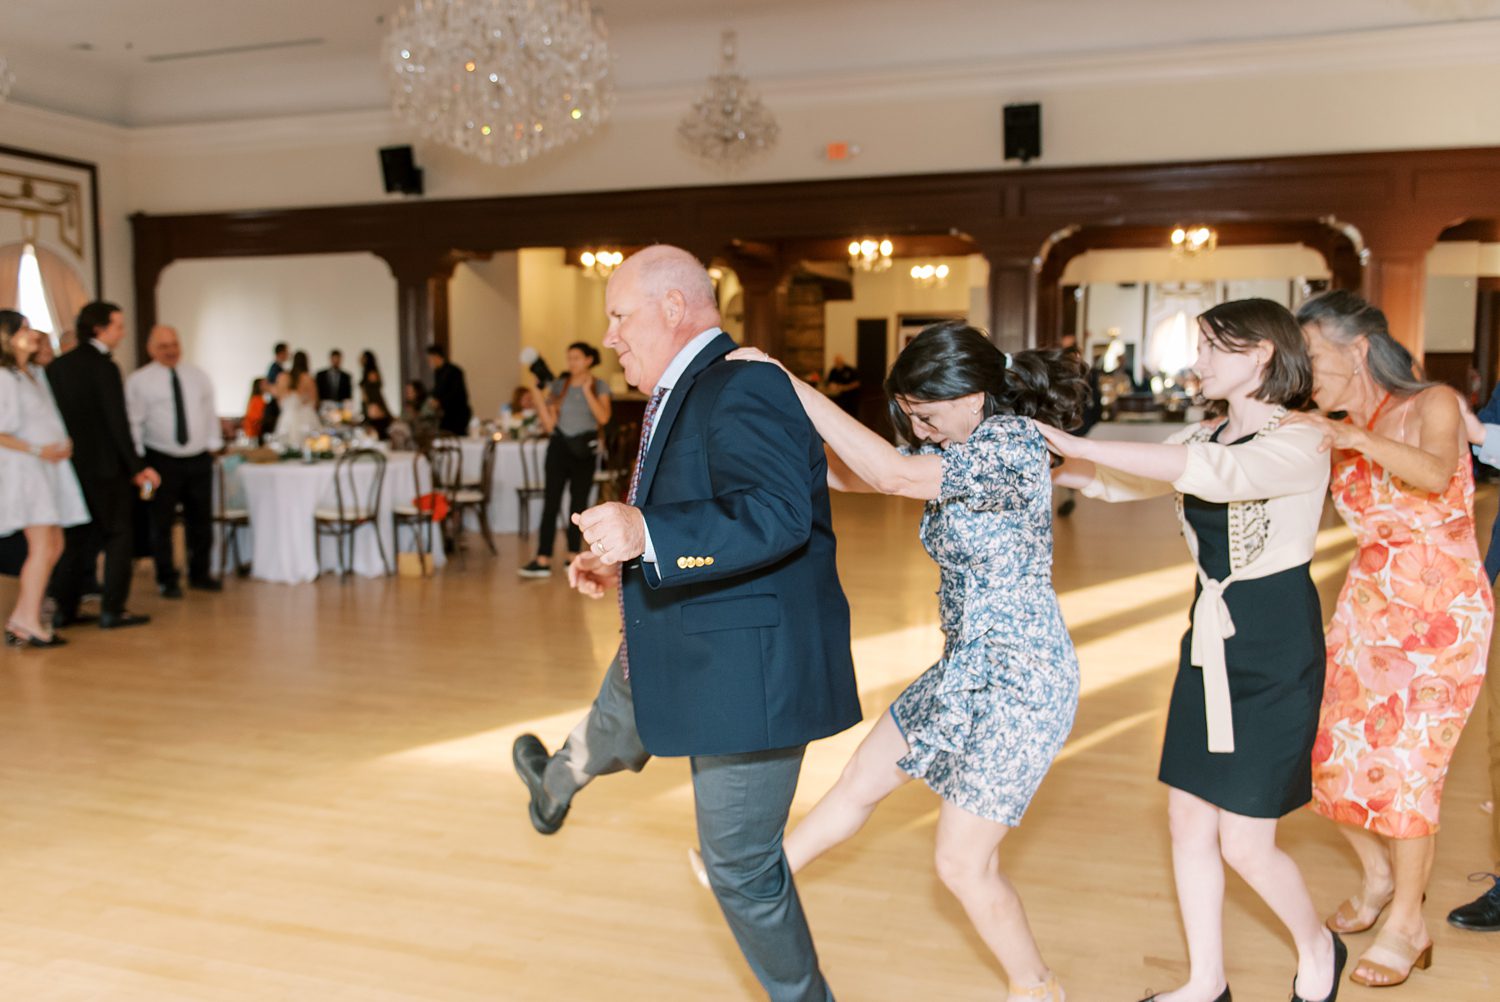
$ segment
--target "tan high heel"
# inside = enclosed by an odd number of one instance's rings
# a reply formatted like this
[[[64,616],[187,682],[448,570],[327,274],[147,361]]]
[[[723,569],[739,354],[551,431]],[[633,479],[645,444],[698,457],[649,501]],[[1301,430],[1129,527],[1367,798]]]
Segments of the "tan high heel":
[[[1333,915],[1329,916],[1324,925],[1333,932],[1347,935],[1366,931],[1374,926],[1394,898],[1394,888],[1390,895],[1377,905],[1372,915],[1366,921],[1361,913],[1371,905],[1364,900],[1362,894],[1355,895],[1340,904]]]
[[[1431,965],[1434,953],[1432,941],[1421,947],[1416,946],[1394,931],[1384,930],[1378,936],[1373,946],[1362,955],[1350,977],[1351,981],[1368,987],[1391,987],[1402,984],[1409,978],[1413,969],[1427,970]],[[1366,969],[1371,974],[1361,974]]]
[[[1065,1002],[1066,996],[1054,972],[1049,972],[1046,980],[1035,985],[1022,987],[1014,985],[1010,986],[1007,1002],[1025,1002],[1025,1000],[1039,1000],[1039,1002]]]

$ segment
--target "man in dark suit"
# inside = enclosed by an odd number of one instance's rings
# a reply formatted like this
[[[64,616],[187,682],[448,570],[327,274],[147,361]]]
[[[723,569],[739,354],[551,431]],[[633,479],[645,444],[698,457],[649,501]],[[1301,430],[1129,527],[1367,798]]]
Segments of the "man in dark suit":
[[[342,354],[340,350],[334,348],[329,357],[329,367],[316,373],[316,385],[320,402],[327,401],[341,402],[352,399],[352,383],[351,376],[341,369]]]
[[[53,572],[50,589],[56,604],[53,624],[60,627],[79,622],[78,602],[93,581],[97,556],[103,549],[105,565],[99,626],[106,629],[145,624],[150,618],[126,611],[132,568],[132,498],[145,483],[153,490],[160,485],[160,476],[138,456],[129,427],[122,377],[110,354],[126,335],[123,314],[116,304],[99,301],[88,303],[77,316],[78,347],[55,360],[47,370],[57,403],[74,446],[72,462],[92,516],[92,522],[65,530],[65,550]]]
[[[427,350],[428,360],[433,370],[434,380],[432,395],[438,402],[441,408],[440,429],[458,435],[466,435],[472,414],[463,370],[448,360],[446,349],[433,343]]]
[[[590,547],[568,569],[571,584],[595,598],[618,586],[624,621],[623,641],[590,713],[551,757],[536,737],[523,734],[514,747],[515,764],[531,792],[531,818],[539,831],[556,831],[575,792],[596,775],[643,767],[650,755],[690,756],[701,848],[709,880],[744,955],[773,1002],[821,1002],[831,999],[780,843],[806,744],[850,727],[861,717],[850,655],[848,607],[838,580],[823,446],[782,372],[723,359],[737,345],[721,331],[712,282],[701,265],[683,250],[658,245],[634,256],[611,276],[605,297],[610,323],[603,343],[618,352],[627,380],[651,396],[642,425],[642,443],[627,502],[599,505],[575,517]]]

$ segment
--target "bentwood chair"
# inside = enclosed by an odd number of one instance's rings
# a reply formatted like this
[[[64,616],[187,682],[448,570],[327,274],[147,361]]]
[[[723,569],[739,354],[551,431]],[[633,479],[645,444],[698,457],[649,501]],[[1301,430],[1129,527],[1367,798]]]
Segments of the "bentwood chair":
[[[414,497],[408,501],[404,500],[392,505],[393,534],[396,550],[400,551],[400,531],[404,526],[410,529],[419,556],[419,560],[425,571],[434,546],[435,511],[429,496],[441,493],[438,486],[436,466],[430,457],[420,451],[414,451],[412,456]]]
[[[215,457],[214,462],[216,497],[212,522],[220,537],[219,572],[221,576],[226,575],[229,568],[228,557],[232,549],[234,560],[234,570],[238,576],[243,577],[249,573],[249,566],[242,557],[239,543],[240,531],[249,529],[250,523],[248,509],[232,506],[228,491],[225,457]]]
[[[393,573],[386,553],[378,519],[379,501],[381,497],[386,464],[385,455],[377,450],[354,450],[346,453],[335,461],[334,470],[335,507],[317,509],[315,513],[315,552],[320,550],[321,539],[331,535],[336,541],[340,574],[345,577],[353,571],[355,549],[355,535],[362,528],[368,527],[374,533],[382,564],[387,574]],[[319,568],[321,574],[321,556],[319,551]]]
[[[441,527],[445,549],[450,552],[456,549],[462,533],[462,520],[456,517],[456,498],[459,492],[465,489],[463,482],[463,456],[461,442],[457,436],[444,434],[434,437],[426,453],[431,466],[433,490],[443,494],[448,501],[449,512]]]
[[[456,519],[461,531],[465,512],[475,510],[482,537],[493,555],[498,555],[489,520],[489,512],[493,490],[493,481],[497,447],[495,437],[491,436],[484,441],[477,481],[461,482],[450,492],[451,517]]]
[[[544,437],[533,437],[519,441],[522,478],[521,483],[515,488],[518,502],[519,534],[524,538],[528,538],[532,521],[530,514],[532,501],[544,498],[546,493],[545,476],[545,455],[551,439]]]

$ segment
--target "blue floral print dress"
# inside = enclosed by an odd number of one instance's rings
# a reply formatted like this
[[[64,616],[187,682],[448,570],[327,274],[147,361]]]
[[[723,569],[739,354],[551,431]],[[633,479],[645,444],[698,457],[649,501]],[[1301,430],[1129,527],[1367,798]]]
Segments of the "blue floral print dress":
[[[893,703],[890,710],[910,749],[898,764],[903,771],[925,782],[944,799],[973,814],[1009,826],[1017,825],[1072,727],[1079,696],[1079,667],[1052,585],[1052,498],[1049,455],[1041,435],[1027,418],[999,414],[984,421],[966,441],[944,449],[925,444],[919,452],[943,457],[940,497],[927,503],[921,526],[921,542],[942,571],[938,602],[945,641],[943,658],[915,680]]]

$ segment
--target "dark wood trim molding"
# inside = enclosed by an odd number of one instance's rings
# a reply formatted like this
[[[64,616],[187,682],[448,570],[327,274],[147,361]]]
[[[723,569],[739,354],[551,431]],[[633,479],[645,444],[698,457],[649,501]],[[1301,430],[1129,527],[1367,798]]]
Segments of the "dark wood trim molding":
[[[1024,170],[433,201],[409,201],[277,210],[133,217],[139,337],[155,318],[154,297],[159,272],[175,259],[371,251],[392,262],[409,256],[431,263],[447,255],[547,246],[679,244],[706,259],[744,257],[748,245],[766,248],[746,301],[746,336],[774,345],[779,323],[758,313],[772,309],[791,264],[783,248],[864,235],[964,237],[991,261],[991,322],[997,342],[1010,349],[1036,339],[1041,252],[1047,237],[1068,226],[1165,228],[1190,219],[1223,227],[1289,223],[1311,228],[1326,219],[1353,225],[1364,236],[1361,286],[1390,312],[1395,333],[1421,355],[1421,257],[1445,229],[1475,217],[1500,217],[1500,147],[1267,158],[1254,160]],[[402,342],[446,336],[431,305],[402,309]],[[1332,240],[1323,249],[1341,282],[1351,282],[1355,250]]]

